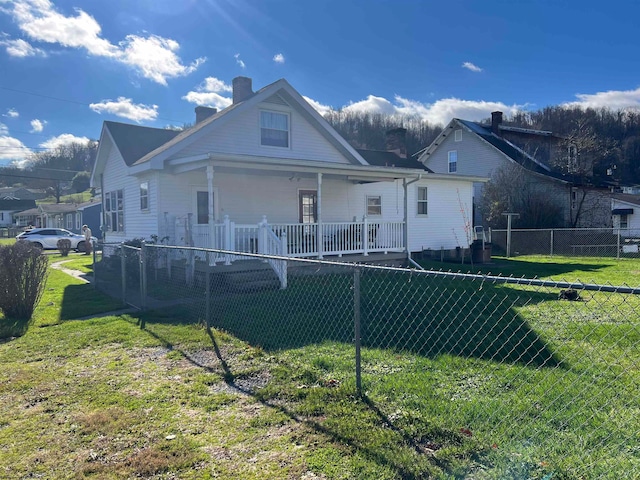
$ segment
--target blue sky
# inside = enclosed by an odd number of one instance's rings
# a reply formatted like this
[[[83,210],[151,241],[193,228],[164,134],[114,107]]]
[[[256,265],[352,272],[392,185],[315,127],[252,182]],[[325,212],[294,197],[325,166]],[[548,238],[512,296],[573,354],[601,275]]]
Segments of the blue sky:
[[[284,77],[321,112],[331,108],[418,115],[434,123],[446,123],[452,116],[478,121],[494,110],[537,109],[548,105],[563,104],[617,108],[640,108],[640,41],[637,24],[640,13],[640,2],[620,1],[426,1],[188,0],[118,0],[100,1],[62,0],[0,0],[0,164],[23,161],[32,153],[78,139],[99,137],[103,119],[160,127],[194,122],[194,108],[198,103],[222,108],[230,103],[230,83],[238,75],[252,77],[254,90]]]

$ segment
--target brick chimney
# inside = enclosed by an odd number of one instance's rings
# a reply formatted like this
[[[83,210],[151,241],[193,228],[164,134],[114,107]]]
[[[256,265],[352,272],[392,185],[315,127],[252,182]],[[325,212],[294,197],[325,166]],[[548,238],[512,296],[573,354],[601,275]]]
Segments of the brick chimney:
[[[492,118],[491,123],[491,127],[492,131],[495,135],[499,135],[499,127],[503,120],[503,112],[499,111],[496,111],[491,113]]]
[[[250,97],[254,93],[252,90],[252,78],[239,76],[235,77],[232,81],[233,95],[233,104],[235,104],[243,101]]]
[[[390,152],[396,153],[399,157],[403,158],[407,158],[406,137],[407,129],[401,127],[389,130],[385,133],[386,137],[386,150]]]
[[[195,108],[196,120],[196,124],[197,124],[217,113],[217,109],[215,108],[203,106],[197,106]]]

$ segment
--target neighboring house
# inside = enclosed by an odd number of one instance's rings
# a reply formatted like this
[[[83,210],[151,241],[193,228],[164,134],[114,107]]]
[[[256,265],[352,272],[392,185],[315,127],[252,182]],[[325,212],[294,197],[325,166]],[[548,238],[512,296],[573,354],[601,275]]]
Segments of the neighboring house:
[[[13,215],[17,212],[27,209],[35,207],[35,200],[9,199],[0,199],[0,227],[9,227],[14,225]]]
[[[500,168],[512,168],[523,175],[531,189],[550,200],[559,208],[562,226],[601,227],[611,226],[609,188],[605,185],[592,185],[587,179],[561,173],[551,167],[551,160],[564,154],[564,139],[548,131],[534,130],[502,125],[502,112],[493,112],[491,125],[454,118],[434,141],[420,153],[418,160],[432,171],[450,175],[493,177]],[[483,224],[486,212],[482,211],[483,183],[475,183],[474,188],[474,221],[478,226]],[[569,162],[577,154],[574,149],[569,148]]]
[[[481,178],[435,174],[399,152],[371,152],[354,150],[302,97],[284,78],[253,93],[250,78],[238,77],[233,80],[233,105],[219,112],[212,108],[196,107],[196,125],[182,132],[104,121],[91,184],[101,190],[103,201],[103,231],[106,242],[119,242],[135,238],[151,239],[155,236],[169,244],[231,249],[248,252],[283,253],[294,256],[320,257],[353,253],[420,251],[424,249],[451,249],[468,246],[469,224],[460,210],[471,209],[473,183]],[[387,155],[386,161],[374,161]]]
[[[89,225],[93,232],[100,232],[100,214],[102,206],[100,202],[93,201],[80,204],[70,204],[66,203],[54,204],[41,204],[33,208],[14,213],[14,223],[19,226],[50,227],[64,228],[75,233],[81,233],[81,228],[83,224]]]
[[[616,194],[618,193],[612,195],[611,204],[611,212],[613,219],[613,228],[628,229],[633,232],[634,235],[640,235],[640,195],[624,194],[625,193]]]
[[[33,189],[28,189],[24,187],[0,187],[0,199],[9,199],[32,200],[38,200],[47,196],[46,192],[41,190]]]

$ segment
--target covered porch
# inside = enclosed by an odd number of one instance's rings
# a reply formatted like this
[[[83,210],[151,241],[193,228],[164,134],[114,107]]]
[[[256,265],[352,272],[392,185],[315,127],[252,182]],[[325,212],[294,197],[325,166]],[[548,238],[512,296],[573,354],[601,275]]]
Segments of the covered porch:
[[[191,184],[193,199],[190,210],[172,215],[166,212],[160,220],[159,237],[168,237],[171,244],[249,253],[271,254],[294,257],[319,258],[357,254],[407,252],[407,225],[406,210],[407,186],[421,177],[417,170],[306,161],[302,163],[285,159],[275,162],[235,155],[209,155],[201,159],[181,159],[170,161],[174,174],[168,179],[175,185],[165,185],[163,190],[181,190],[177,182]],[[193,187],[193,183],[206,179],[206,186]],[[226,256],[225,262],[241,259]]]

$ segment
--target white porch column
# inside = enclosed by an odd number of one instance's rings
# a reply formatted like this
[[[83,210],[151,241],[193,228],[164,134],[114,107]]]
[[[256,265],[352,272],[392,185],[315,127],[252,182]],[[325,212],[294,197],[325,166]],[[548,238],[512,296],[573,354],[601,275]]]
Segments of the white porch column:
[[[317,230],[317,246],[318,258],[321,259],[323,258],[323,249],[324,245],[323,238],[322,213],[322,173],[317,173]]]
[[[409,183],[405,177],[403,180],[404,205],[404,214],[403,216],[404,220],[403,233],[404,237],[405,251],[409,254],[408,239],[408,187]]]
[[[214,193],[213,188],[214,170],[212,165],[208,165],[206,168],[207,180],[208,202],[208,224],[209,238],[207,248],[214,248],[214,241],[215,231],[214,224],[215,220],[214,215]]]

